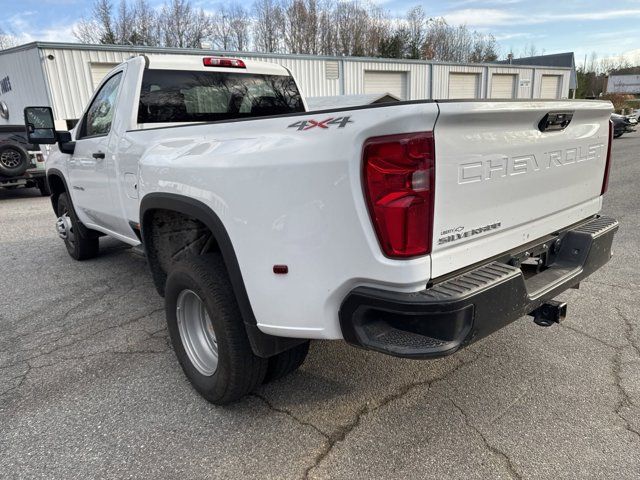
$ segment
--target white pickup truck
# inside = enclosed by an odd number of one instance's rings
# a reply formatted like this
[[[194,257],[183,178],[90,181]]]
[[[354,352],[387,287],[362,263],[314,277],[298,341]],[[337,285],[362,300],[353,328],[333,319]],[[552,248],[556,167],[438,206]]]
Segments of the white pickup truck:
[[[609,261],[617,221],[598,216],[607,187],[611,153],[610,103],[597,101],[411,101],[308,112],[292,73],[278,65],[218,57],[138,56],[116,67],[101,83],[73,132],[55,132],[49,107],[25,108],[26,127],[33,143],[56,144],[45,165],[59,234],[73,259],[86,260],[98,254],[100,236],[108,235],[134,246],[143,245],[157,291],[165,298],[168,328],[177,358],[196,390],[213,403],[233,402],[261,384],[297,369],[305,359],[310,339],[342,339],[358,347],[407,358],[429,358],[448,355],[529,313],[543,326],[563,319],[566,306],[552,299]]]

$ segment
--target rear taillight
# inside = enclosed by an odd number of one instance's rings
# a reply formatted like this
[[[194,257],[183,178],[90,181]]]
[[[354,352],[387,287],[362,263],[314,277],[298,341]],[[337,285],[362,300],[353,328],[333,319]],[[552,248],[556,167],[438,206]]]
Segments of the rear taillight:
[[[363,177],[365,193],[370,215],[381,247],[387,257],[412,257],[430,253],[432,232],[433,216],[435,166],[434,157],[434,141],[432,132],[423,132],[370,138],[365,142],[363,152]]]
[[[607,150],[607,154],[605,164],[605,168],[602,186],[601,191],[601,196],[608,190],[609,176],[610,169],[611,163],[611,155],[613,139],[614,128],[612,120],[609,120],[609,140]]]
[[[242,60],[222,57],[203,57],[203,66],[216,67],[241,68],[246,68],[245,64]]]

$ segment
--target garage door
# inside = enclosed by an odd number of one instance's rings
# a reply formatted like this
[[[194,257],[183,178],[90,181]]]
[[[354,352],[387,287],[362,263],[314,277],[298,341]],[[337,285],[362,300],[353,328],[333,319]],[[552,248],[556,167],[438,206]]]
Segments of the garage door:
[[[491,78],[491,98],[498,99],[508,99],[515,98],[516,75],[510,74],[494,74]]]
[[[407,100],[407,77],[406,72],[393,72],[371,71],[365,71],[364,76],[364,93],[369,94],[390,93],[398,97],[403,100]]]
[[[91,73],[94,90],[97,88],[108,72],[118,65],[117,63],[91,63]]]
[[[460,73],[449,73],[449,99],[468,99],[479,98],[480,86],[480,74]]]
[[[561,77],[557,75],[542,75],[541,80],[541,93],[540,98],[545,99],[555,99],[560,97],[560,83]]]

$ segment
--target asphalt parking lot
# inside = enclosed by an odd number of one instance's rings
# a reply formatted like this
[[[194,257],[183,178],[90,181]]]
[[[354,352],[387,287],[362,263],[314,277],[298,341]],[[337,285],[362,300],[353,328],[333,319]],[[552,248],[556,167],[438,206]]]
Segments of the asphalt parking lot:
[[[615,140],[612,174],[603,212],[620,220],[613,260],[604,268],[562,297],[569,304],[569,316],[564,324],[542,329],[526,317],[452,357],[428,362],[401,360],[354,349],[341,342],[314,342],[307,362],[292,376],[264,387],[237,405],[223,408],[210,405],[191,389],[169,347],[162,302],[152,286],[144,259],[114,240],[101,239],[102,256],[84,263],[73,262],[54,232],[54,218],[49,201],[34,190],[0,191],[0,478],[254,478],[638,478],[640,474],[640,239],[640,133]]]

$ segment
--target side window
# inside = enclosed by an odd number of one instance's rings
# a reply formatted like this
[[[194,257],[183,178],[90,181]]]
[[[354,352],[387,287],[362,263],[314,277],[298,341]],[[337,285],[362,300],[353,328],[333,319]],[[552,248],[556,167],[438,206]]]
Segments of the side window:
[[[84,119],[80,138],[92,136],[107,135],[110,131],[115,109],[115,103],[120,82],[123,74],[120,72],[109,79],[102,87],[91,103]]]

